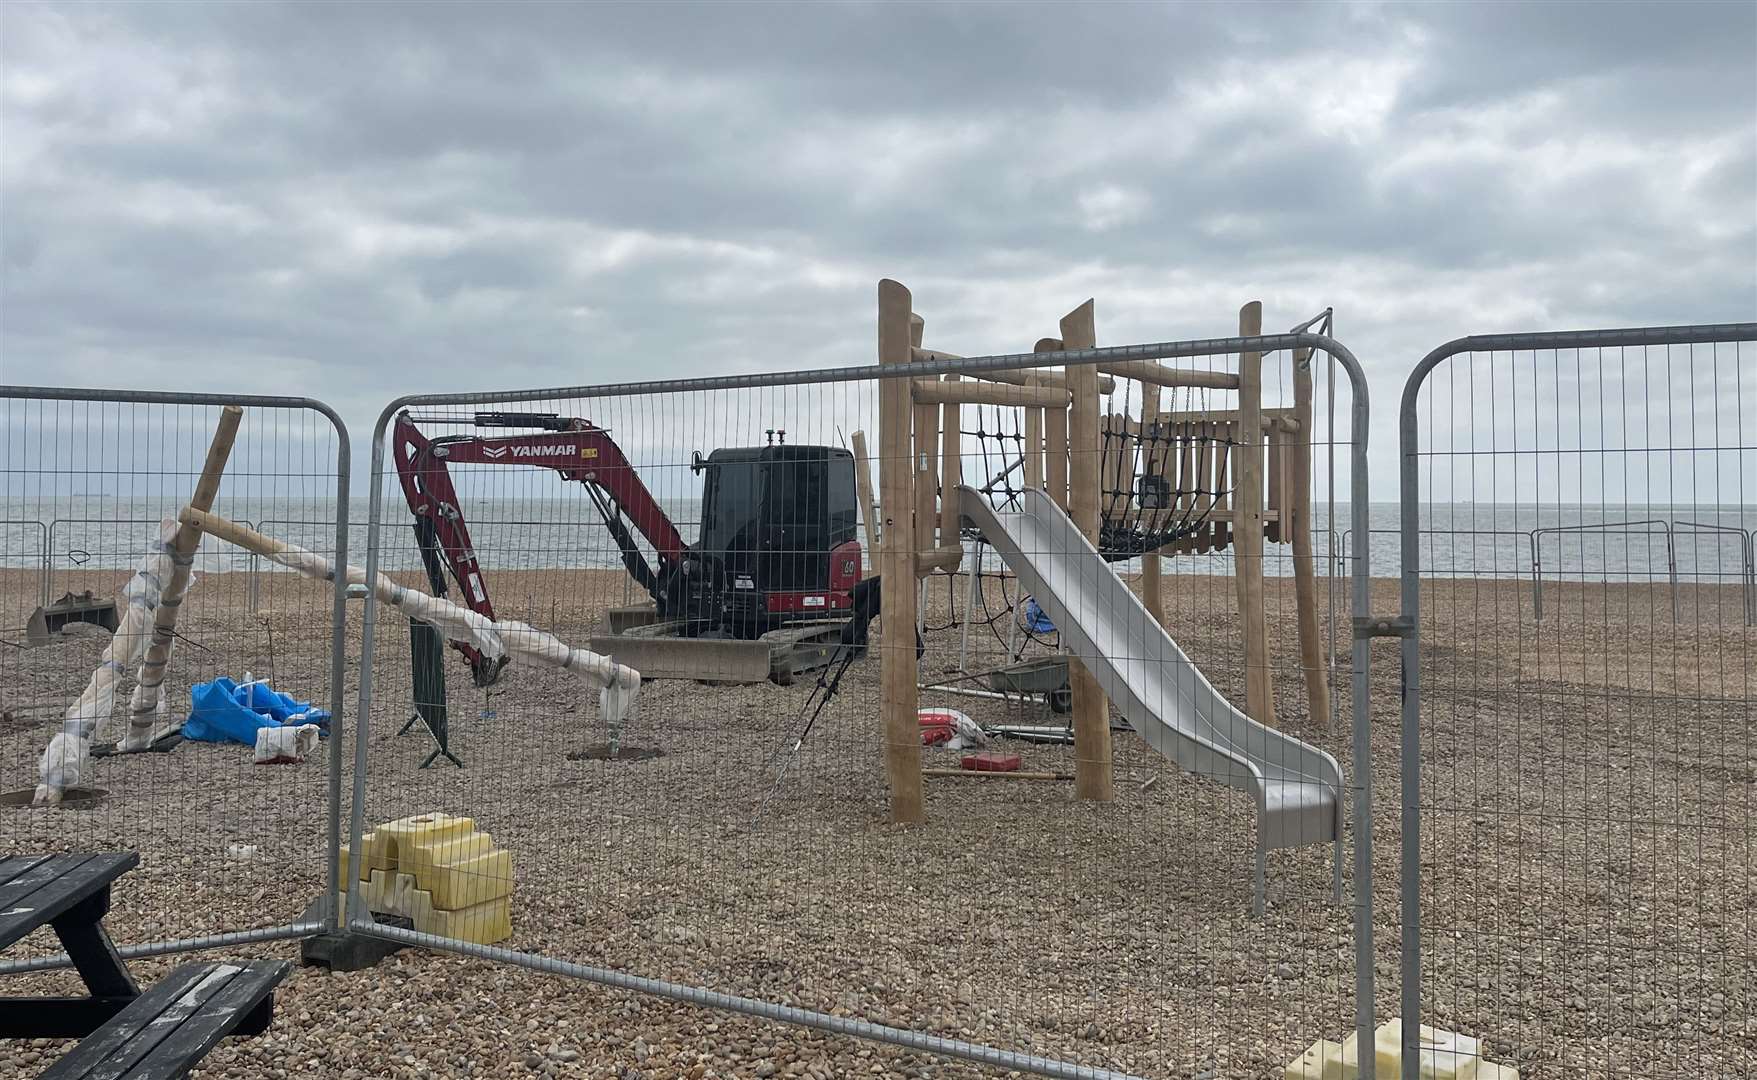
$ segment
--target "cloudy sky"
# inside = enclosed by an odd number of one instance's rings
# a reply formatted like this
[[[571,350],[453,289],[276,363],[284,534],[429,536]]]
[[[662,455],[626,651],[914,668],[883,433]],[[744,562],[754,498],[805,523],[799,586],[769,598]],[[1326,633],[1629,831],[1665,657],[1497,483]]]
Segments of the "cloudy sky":
[[[1757,12],[1753,4],[904,5],[227,4],[34,5],[0,4],[0,373],[7,381],[312,394],[337,404],[362,439],[381,405],[398,394],[872,362],[875,281],[891,275],[911,285],[935,346],[966,353],[1022,350],[1081,298],[1097,297],[1101,343],[1229,334],[1243,299],[1262,298],[1271,330],[1328,306],[1373,379],[1381,446],[1403,373],[1431,346],[1462,333],[1745,319],[1757,316]]]

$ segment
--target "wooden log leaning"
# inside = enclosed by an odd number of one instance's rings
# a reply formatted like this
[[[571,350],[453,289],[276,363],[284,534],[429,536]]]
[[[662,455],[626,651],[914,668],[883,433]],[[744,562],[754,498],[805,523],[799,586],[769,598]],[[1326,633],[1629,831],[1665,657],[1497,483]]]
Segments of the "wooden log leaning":
[[[1263,566],[1264,547],[1262,426],[1261,421],[1261,353],[1247,352],[1239,354],[1239,422],[1236,426],[1237,445],[1232,456],[1236,472],[1233,545],[1236,585],[1245,656],[1247,715],[1266,726],[1275,723],[1271,675],[1267,653]],[[1262,321],[1261,302],[1251,301],[1242,307],[1239,314],[1239,336],[1244,337],[1260,336]]]
[[[886,772],[891,794],[891,820],[901,823],[924,822],[914,629],[919,618],[911,517],[915,504],[913,487],[915,474],[910,434],[912,403],[908,379],[880,380],[880,491],[884,525],[881,540],[882,609],[881,715],[884,732]],[[880,364],[908,363],[911,355],[911,295],[905,286],[886,278],[878,288],[878,351]]]
[[[118,745],[125,751],[143,750],[154,736],[153,725],[159,711],[163,685],[174,645],[176,623],[193,575],[193,559],[203,535],[200,527],[181,520],[171,542],[173,561],[171,577],[161,590],[149,644],[136,672],[136,685],[131,695],[128,726]],[[212,509],[244,413],[239,406],[224,406],[188,507],[205,512]]]
[[[1079,365],[1068,369],[1071,400],[1068,429],[1068,500],[1071,520],[1095,546],[1100,538],[1099,499],[1102,450],[1096,372],[1091,365]],[[1113,757],[1108,705],[1098,681],[1077,657],[1069,658],[1076,765],[1076,797],[1107,802],[1114,798]],[[1089,299],[1060,320],[1061,339],[1067,349],[1085,349],[1095,347],[1094,301]]]

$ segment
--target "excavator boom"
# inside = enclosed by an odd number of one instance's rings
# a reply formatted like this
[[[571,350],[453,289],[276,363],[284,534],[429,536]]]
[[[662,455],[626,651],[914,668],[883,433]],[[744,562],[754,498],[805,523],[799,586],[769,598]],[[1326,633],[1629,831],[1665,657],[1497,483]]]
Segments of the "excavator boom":
[[[478,428],[539,427],[547,430],[511,435],[464,435],[427,438],[416,425],[416,418],[406,412],[398,416],[393,431],[393,447],[400,482],[416,522],[424,565],[435,595],[449,594],[444,568],[449,568],[467,606],[488,618],[494,618],[492,603],[448,466],[453,463],[528,466],[555,470],[563,477],[586,485],[618,544],[631,575],[659,601],[665,578],[678,566],[688,548],[681,535],[609,433],[585,420],[545,414],[477,413],[472,421]],[[470,663],[477,686],[490,685],[501,668],[464,643],[453,643]],[[652,547],[661,565],[652,568],[636,545],[624,518]]]

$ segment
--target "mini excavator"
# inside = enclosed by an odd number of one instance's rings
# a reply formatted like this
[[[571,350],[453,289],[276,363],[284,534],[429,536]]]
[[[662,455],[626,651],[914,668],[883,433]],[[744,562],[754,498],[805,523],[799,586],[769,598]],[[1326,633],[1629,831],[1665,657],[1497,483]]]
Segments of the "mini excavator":
[[[785,685],[797,674],[826,666],[839,646],[865,647],[867,625],[878,610],[877,580],[863,581],[854,459],[844,448],[786,444],[784,431],[764,446],[695,451],[690,469],[705,476],[698,540],[689,544],[605,427],[552,413],[477,412],[466,421],[454,416],[418,417],[404,411],[395,420],[393,449],[399,479],[412,512],[419,551],[434,595],[448,596],[450,575],[468,608],[493,619],[489,590],[449,468],[452,464],[539,467],[584,485],[621,555],[623,567],[653,602],[614,634],[594,637],[591,646],[651,676],[742,682],[767,678]],[[468,662],[477,687],[494,684],[506,660],[486,657],[467,643],[452,642]],[[479,433],[427,437],[417,425],[433,421],[471,424]],[[640,535],[655,557],[650,562],[635,536]]]

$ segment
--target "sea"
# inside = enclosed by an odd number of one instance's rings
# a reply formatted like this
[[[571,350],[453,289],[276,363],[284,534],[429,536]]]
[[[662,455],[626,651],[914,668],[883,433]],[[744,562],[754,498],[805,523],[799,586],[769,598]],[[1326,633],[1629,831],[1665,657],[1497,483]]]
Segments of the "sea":
[[[1716,582],[1741,581],[1749,574],[1757,509],[1730,506],[1439,503],[1422,505],[1419,556],[1423,576],[1528,577],[1563,580]],[[51,498],[0,497],[0,568],[54,571],[132,568],[177,506],[145,498],[110,495],[58,495]],[[616,544],[589,499],[581,498],[486,498],[470,501],[468,521],[475,547],[487,570],[619,568],[622,564]],[[1394,578],[1401,574],[1399,512],[1395,503],[1373,503],[1366,536],[1355,535],[1346,504],[1314,508],[1314,551],[1329,573],[1352,568],[1353,559],[1363,559],[1372,578]],[[222,498],[215,511],[274,537],[333,557],[337,545],[334,498]],[[378,565],[387,571],[420,569],[409,516],[398,494],[385,497]],[[262,570],[247,552],[209,541],[198,557],[197,569],[206,572]],[[348,561],[363,565],[368,535],[369,500],[357,497],[348,504]],[[1170,560],[1172,572],[1231,573],[1231,554],[1181,555]],[[661,500],[686,541],[695,542],[700,514],[699,500]],[[1292,551],[1288,544],[1268,544],[1264,573],[1277,576],[1292,574]],[[984,570],[1000,570],[1000,561],[985,547]],[[1119,566],[1125,571],[1139,567],[1134,560]]]

